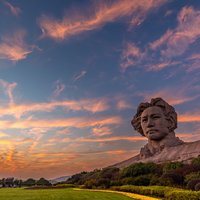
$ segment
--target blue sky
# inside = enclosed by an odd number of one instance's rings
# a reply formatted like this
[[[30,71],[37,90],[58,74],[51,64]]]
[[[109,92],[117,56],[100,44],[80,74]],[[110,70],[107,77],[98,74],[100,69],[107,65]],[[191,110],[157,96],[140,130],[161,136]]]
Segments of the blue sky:
[[[199,133],[200,127],[200,108],[199,99],[200,83],[199,78],[200,70],[200,5],[199,1],[147,0],[108,0],[74,0],[56,1],[51,0],[35,1],[17,0],[13,1],[1,0],[0,5],[0,137],[1,160],[0,177],[13,176],[20,178],[30,177],[37,178],[41,177],[50,178],[66,175],[70,175],[82,171],[87,171],[108,166],[121,161],[137,154],[142,146],[146,143],[146,139],[142,137],[131,127],[130,122],[140,102],[147,101],[154,97],[161,97],[174,106],[179,116],[179,124],[176,132],[179,137],[185,141],[191,141],[200,139]]]

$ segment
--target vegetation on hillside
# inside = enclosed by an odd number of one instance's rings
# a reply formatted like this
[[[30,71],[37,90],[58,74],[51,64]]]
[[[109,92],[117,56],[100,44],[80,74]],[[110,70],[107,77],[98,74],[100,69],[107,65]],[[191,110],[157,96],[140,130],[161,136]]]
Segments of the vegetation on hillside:
[[[105,189],[109,188],[113,186],[132,185],[139,186],[151,186],[155,185],[162,186],[167,186],[195,190],[200,190],[200,157],[191,160],[193,161],[189,164],[185,164],[182,162],[171,162],[162,164],[148,163],[139,163],[133,164],[123,169],[119,169],[114,167],[110,167],[101,169],[96,169],[90,172],[82,172],[74,175],[65,182],[69,184],[82,185],[82,187],[91,189],[92,188],[101,188]]]

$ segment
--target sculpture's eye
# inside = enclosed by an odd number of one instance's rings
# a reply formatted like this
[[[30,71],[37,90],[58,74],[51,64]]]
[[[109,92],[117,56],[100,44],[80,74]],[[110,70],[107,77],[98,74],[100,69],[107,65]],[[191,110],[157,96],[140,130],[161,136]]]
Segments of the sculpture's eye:
[[[153,119],[159,119],[161,117],[159,115],[155,115],[154,117],[153,115]]]
[[[147,122],[147,118],[143,118],[142,121],[143,123]]]

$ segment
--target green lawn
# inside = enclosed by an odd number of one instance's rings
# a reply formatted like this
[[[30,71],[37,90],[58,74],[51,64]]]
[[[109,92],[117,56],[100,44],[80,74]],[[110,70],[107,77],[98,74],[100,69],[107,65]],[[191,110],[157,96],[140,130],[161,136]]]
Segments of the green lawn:
[[[78,191],[71,189],[49,189],[33,190],[29,190],[21,188],[9,188],[3,189],[4,188],[0,189],[0,200],[133,200],[133,198],[130,198],[120,194],[110,193],[104,192],[82,191]]]

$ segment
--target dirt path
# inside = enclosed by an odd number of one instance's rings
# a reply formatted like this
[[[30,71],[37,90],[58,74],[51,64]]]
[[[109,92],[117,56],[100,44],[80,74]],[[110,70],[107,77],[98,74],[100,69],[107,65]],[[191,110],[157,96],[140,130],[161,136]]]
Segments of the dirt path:
[[[121,194],[127,196],[131,198],[134,198],[140,200],[162,200],[159,198],[151,197],[138,194],[131,193],[127,192],[115,191],[110,190],[106,190],[90,189],[84,189],[74,188],[74,190],[83,190],[92,191],[105,192],[116,193]]]

